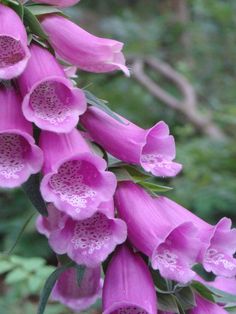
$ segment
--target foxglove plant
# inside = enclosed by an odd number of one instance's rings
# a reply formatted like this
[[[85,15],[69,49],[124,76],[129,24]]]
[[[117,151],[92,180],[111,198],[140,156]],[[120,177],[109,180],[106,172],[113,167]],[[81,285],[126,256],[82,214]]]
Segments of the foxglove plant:
[[[47,50],[34,44],[30,46],[31,58],[23,74],[18,78],[18,82],[23,98],[22,109],[26,119],[34,123],[42,129],[60,133],[70,132],[78,123],[79,117],[86,109],[86,102],[84,94],[80,89],[74,87],[69,79],[67,79],[63,70],[54,57],[48,50]]]
[[[42,131],[40,138],[40,146],[44,152],[43,179],[41,183],[41,191],[44,198],[47,202],[51,202],[60,210],[75,219],[84,219],[92,216],[97,210],[99,205],[103,202],[110,201],[115,191],[116,185],[116,179],[114,174],[106,170],[107,165],[104,159],[93,153],[88,145],[81,135],[78,130],[75,129],[67,134],[58,134],[46,131]]]
[[[15,11],[4,5],[0,3],[0,80],[9,80],[18,76],[23,72],[25,68],[30,57],[30,53],[27,44],[27,34],[24,26],[21,20]]]
[[[126,245],[122,245],[121,247],[117,248],[108,267],[105,278],[102,298],[103,306],[103,314],[157,314],[157,299],[154,284],[150,273],[147,266],[139,255],[132,252]]]
[[[120,69],[129,77],[129,71],[125,64],[125,59],[122,52],[123,43],[110,39],[100,38],[93,35],[84,30],[68,19],[62,16],[55,14],[50,14],[43,17],[41,23],[44,30],[49,37],[50,43],[55,50],[57,55],[63,60],[71,64],[76,66],[80,69],[91,72],[100,73],[114,71]]]
[[[160,216],[168,220],[175,225],[190,221],[197,227],[200,241],[201,241],[201,250],[198,257],[198,262],[202,263],[205,269],[210,272],[211,271],[217,275],[231,277],[236,275],[236,259],[232,257],[236,250],[236,229],[231,229],[231,220],[227,218],[223,218],[214,226],[207,223],[180,205],[165,197],[159,197],[155,200],[156,210]]]
[[[114,210],[113,201],[103,203],[99,206],[98,211],[89,218],[82,220],[76,220],[57,210],[52,204],[48,206],[49,217],[44,217],[40,216],[37,221],[37,230],[49,238],[49,243],[53,250],[58,254],[66,254],[74,261],[78,264],[82,264],[91,267],[95,267],[104,261],[117,245],[122,243],[126,240],[127,234],[126,224],[120,219],[114,218]]]
[[[99,266],[94,268],[86,268],[79,286],[78,283],[77,276],[77,272],[76,268],[70,268],[63,272],[58,279],[53,289],[52,293],[51,300],[60,302],[75,311],[82,311],[86,309],[95,303],[97,299],[101,297],[103,280],[102,282],[100,268]]]
[[[36,146],[32,133],[32,126],[24,117],[21,111],[21,98],[14,89],[13,87],[5,87],[0,84],[0,164],[0,187],[5,188],[14,188],[19,186],[27,180],[31,174],[34,174],[40,171],[43,163],[43,154],[40,148]]]
[[[169,221],[156,210],[155,203],[150,195],[143,189],[136,184],[130,181],[125,181],[119,183],[115,196],[115,202],[120,218],[126,222],[128,229],[128,238],[135,247],[146,255],[150,257],[153,269],[159,269],[162,276],[174,280],[185,283],[193,279],[195,273],[190,269],[196,262],[201,247],[198,239],[197,228],[190,222],[174,224]]]
[[[81,122],[93,139],[103,147],[111,154],[115,157],[125,162],[142,166],[144,170],[151,173],[156,176],[175,176],[183,167],[178,163],[173,162],[175,155],[175,144],[173,136],[169,135],[169,127],[162,121],[159,122],[151,128],[147,130],[141,128],[120,116],[120,118],[124,123],[120,122],[97,108],[89,108],[81,118]]]

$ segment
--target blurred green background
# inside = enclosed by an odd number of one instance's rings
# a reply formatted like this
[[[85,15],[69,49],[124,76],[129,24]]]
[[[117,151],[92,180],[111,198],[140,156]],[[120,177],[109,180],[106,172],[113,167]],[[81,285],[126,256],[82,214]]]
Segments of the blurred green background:
[[[236,147],[235,143],[236,119],[236,81],[236,0],[145,0],[113,0],[105,1],[81,0],[78,7],[66,10],[80,26],[99,36],[114,38],[125,43],[124,50],[132,73],[131,78],[124,77],[121,73],[107,74],[91,74],[79,72],[80,87],[85,87],[98,97],[107,100],[111,108],[144,128],[150,127],[159,120],[163,120],[170,125],[171,133],[175,136],[177,148],[177,161],[183,163],[183,171],[177,178],[157,181],[175,188],[166,194],[211,223],[215,223],[221,216],[229,216],[236,224],[236,186],[235,182],[236,166]],[[22,276],[16,275],[0,288],[4,298],[0,298],[0,313],[6,314],[35,313],[37,304],[37,294],[49,269],[45,266],[44,274],[39,274],[33,269]],[[1,251],[6,252],[11,248],[22,226],[33,210],[21,189],[13,192],[0,191],[0,223]],[[23,257],[42,257],[50,264],[55,264],[55,259],[47,244],[46,239],[35,232],[33,218],[14,250],[15,255]],[[178,110],[174,109],[159,94],[154,96],[140,80],[136,65],[141,65],[141,78],[147,83],[147,78],[153,82],[156,91],[162,91],[178,104]],[[72,313],[60,306],[51,304],[45,314],[61,314]],[[149,65],[147,61],[151,57],[156,59],[159,65],[168,65],[167,75]],[[193,104],[183,94],[186,90],[191,92]],[[178,72],[177,80],[170,79],[168,73],[175,77]],[[22,268],[25,262],[21,260],[17,267]],[[182,93],[178,86],[183,86]]]

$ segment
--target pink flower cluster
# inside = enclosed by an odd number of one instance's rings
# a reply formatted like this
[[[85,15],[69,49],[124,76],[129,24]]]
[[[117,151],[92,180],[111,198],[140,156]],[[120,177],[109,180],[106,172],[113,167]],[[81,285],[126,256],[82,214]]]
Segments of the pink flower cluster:
[[[63,16],[55,14],[43,15],[40,20],[42,28],[48,36],[49,43],[55,51],[55,57],[50,51],[36,43],[28,44],[26,31],[20,17],[10,8],[0,3],[0,101],[0,188],[15,188],[26,182],[31,175],[40,172],[42,176],[40,191],[47,205],[48,217],[40,216],[37,220],[37,230],[47,237],[51,247],[58,255],[65,254],[77,264],[87,266],[80,286],[77,285],[76,272],[75,268],[68,269],[59,278],[53,290],[52,299],[60,301],[76,311],[84,310],[96,301],[102,294],[104,314],[157,314],[157,304],[155,288],[151,274],[140,253],[148,257],[152,268],[159,271],[164,278],[184,283],[191,281],[196,275],[191,267],[200,262],[206,270],[218,276],[232,277],[236,276],[236,261],[233,255],[236,249],[236,230],[231,228],[231,221],[225,217],[215,226],[210,225],[196,216],[186,209],[163,196],[155,198],[139,185],[129,180],[118,182],[114,173],[108,170],[108,164],[103,158],[94,152],[91,141],[101,145],[109,154],[123,162],[138,166],[153,176],[168,177],[177,176],[183,166],[175,162],[175,143],[167,125],[162,121],[155,124],[151,129],[145,130],[120,116],[116,119],[96,107],[87,107],[85,93],[73,84],[62,65],[63,61],[81,70],[99,73],[122,70],[128,77],[129,73],[122,51],[123,44],[111,39],[99,38],[87,32]],[[42,0],[36,1],[61,7],[73,5],[79,1]],[[101,277],[101,264],[115,250],[108,267],[104,283]],[[197,296],[197,308],[190,313],[204,313],[197,310],[205,305],[204,300]],[[33,123],[40,131],[39,140],[36,145],[33,135]],[[86,131],[86,136],[76,128],[79,121]],[[212,313],[218,313],[214,306],[210,304],[213,308]]]

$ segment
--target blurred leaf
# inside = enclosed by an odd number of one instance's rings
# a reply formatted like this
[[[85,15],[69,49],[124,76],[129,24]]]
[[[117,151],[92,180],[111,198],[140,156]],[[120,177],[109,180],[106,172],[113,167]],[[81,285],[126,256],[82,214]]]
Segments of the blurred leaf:
[[[236,303],[236,295],[231,294],[216,288],[214,288],[208,285],[205,286],[208,288],[216,297],[217,295],[216,301],[220,303]]]
[[[20,281],[27,279],[28,275],[28,272],[24,270],[21,268],[16,268],[16,269],[7,274],[6,279],[5,277],[5,282],[8,284],[14,284],[19,282]]]
[[[31,175],[27,182],[22,185],[23,189],[34,206],[37,211],[43,216],[48,216],[47,208],[43,198],[40,192],[40,179],[39,174],[33,174],[35,175]]]
[[[180,290],[175,292],[175,295],[179,301],[184,310],[187,310],[192,308],[197,305],[196,304],[195,300],[194,293],[191,287],[184,287]]]
[[[174,296],[171,294],[159,294],[159,292],[157,296],[158,300],[158,309],[162,311],[172,312],[180,314],[177,302],[175,296]]]
[[[80,286],[82,281],[86,270],[86,266],[82,265],[76,265],[75,268],[76,266],[77,276],[77,282],[79,288]]]
[[[90,92],[86,90],[84,90],[84,92],[86,96],[87,102],[91,105],[97,107],[119,122],[123,124],[126,124],[119,118],[120,117],[116,114],[106,105],[104,100],[99,99],[94,95]]]
[[[0,262],[0,274],[5,274],[3,273],[7,272],[13,268],[14,268],[14,265],[13,265],[7,261],[3,259],[3,258],[1,255]]]

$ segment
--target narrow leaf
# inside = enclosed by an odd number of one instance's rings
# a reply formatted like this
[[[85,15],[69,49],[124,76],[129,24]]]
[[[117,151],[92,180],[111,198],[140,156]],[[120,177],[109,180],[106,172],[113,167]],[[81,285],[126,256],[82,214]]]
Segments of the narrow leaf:
[[[41,294],[40,296],[39,305],[38,309],[37,314],[43,314],[50,295],[53,288],[57,280],[62,273],[68,268],[72,266],[72,263],[68,263],[70,264],[64,265],[56,269],[48,278],[45,284]]]
[[[154,193],[161,192],[166,192],[172,190],[173,188],[165,186],[159,185],[154,183],[143,181],[139,181],[138,184]]]
[[[177,313],[179,314],[180,312],[179,311],[177,302],[175,296],[174,296],[171,294],[159,294],[158,292],[157,296],[158,300],[158,309],[162,311],[172,312]]]
[[[47,216],[48,214],[46,205],[41,195],[40,190],[40,179],[39,174],[33,174],[35,175],[31,175],[27,182],[22,185],[23,189],[34,206],[39,213],[44,216]]]
[[[10,6],[19,16],[23,21],[24,13],[24,8],[22,4],[20,2],[12,0],[8,0]]]
[[[217,303],[219,300],[219,302],[221,301],[223,303],[230,303],[228,302],[236,303],[236,295],[228,293],[219,289],[211,287],[211,286],[206,285],[206,286],[214,295],[218,297],[217,299]]]
[[[190,287],[185,287],[180,290],[175,292],[175,296],[176,296],[183,309],[186,310],[193,308],[196,304],[193,289]]]
[[[193,281],[191,285],[192,288],[197,292],[204,298],[212,302],[214,302],[215,301],[213,296],[211,290],[203,284],[197,281]]]
[[[125,124],[122,119],[120,119],[118,115],[117,115],[106,105],[104,101],[98,98],[90,92],[86,90],[84,90],[88,104],[89,104],[93,106],[97,107],[119,122],[123,124]]]
[[[26,6],[29,11],[34,15],[37,16],[45,14],[58,13],[64,15],[64,13],[62,11],[55,7],[50,5],[45,5],[31,4]]]
[[[45,40],[47,40],[48,37],[43,30],[38,19],[37,18],[27,7],[24,7],[24,21],[25,25],[29,27],[31,32],[36,35]]]

